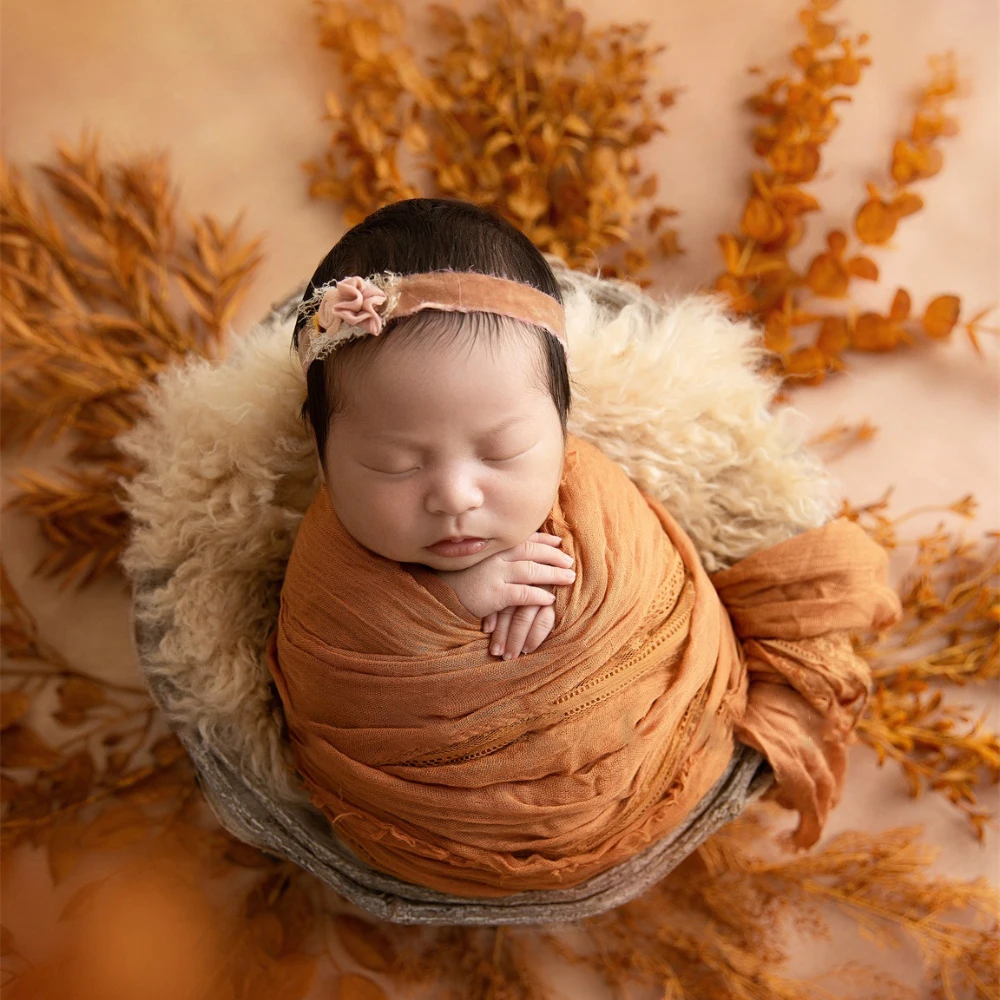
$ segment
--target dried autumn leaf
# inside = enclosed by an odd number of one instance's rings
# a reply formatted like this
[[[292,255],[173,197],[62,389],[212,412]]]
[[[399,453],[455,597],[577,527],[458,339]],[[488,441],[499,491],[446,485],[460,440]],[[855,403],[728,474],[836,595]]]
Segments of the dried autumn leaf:
[[[816,342],[816,347],[828,361],[839,356],[850,345],[850,339],[846,318],[839,316],[827,316],[822,320]]]
[[[894,233],[897,226],[898,216],[891,206],[876,195],[870,197],[861,207],[855,216],[854,225],[855,232],[859,239],[868,244],[880,245],[887,243]]]
[[[376,925],[351,915],[340,914],[333,918],[333,923],[339,938],[350,956],[366,969],[378,972],[387,971],[393,963],[395,955],[391,940],[386,935],[384,931]]]
[[[818,170],[821,160],[819,151],[815,144],[804,143],[791,146],[777,145],[768,156],[768,162],[775,173],[790,181],[801,183],[812,180]]]
[[[796,376],[798,380],[817,379],[823,380],[827,366],[826,359],[820,351],[814,346],[805,346],[794,351],[786,357],[785,368],[790,375]]]
[[[404,128],[403,135],[403,139],[410,151],[416,154],[423,154],[427,152],[430,147],[430,138],[425,128],[417,122],[411,122]]]
[[[765,324],[764,339],[765,346],[770,350],[778,354],[783,354],[789,351],[793,344],[791,331],[781,315],[777,313],[770,313]]]
[[[87,678],[73,677],[63,682],[57,690],[59,695],[61,708],[68,711],[76,711],[85,712],[91,708],[100,706],[106,703],[106,694],[104,688],[98,683]]]
[[[922,321],[923,329],[928,336],[935,339],[943,339],[948,337],[958,321],[961,307],[961,302],[959,297],[952,295],[943,295],[935,298],[927,305]]]
[[[870,281],[878,281],[879,273],[877,266],[874,261],[867,257],[858,255],[852,258],[846,263],[846,270],[851,276]]]
[[[726,268],[729,273],[735,275],[740,273],[738,269],[742,254],[741,248],[735,237],[730,234],[719,234],[718,240]]]
[[[747,235],[763,243],[768,243],[780,236],[785,227],[781,217],[774,207],[757,196],[748,201],[741,223],[741,229]]]
[[[898,289],[891,304],[889,312],[889,319],[896,324],[904,321],[909,318],[911,310],[911,298],[908,292],[903,289]]]
[[[0,757],[5,768],[31,768],[48,769],[59,763],[61,759],[60,753],[48,745],[32,728],[19,724],[13,724],[0,734]]]
[[[27,713],[30,707],[30,700],[24,692],[16,690],[10,690],[0,693],[0,730],[5,730],[10,726],[20,721]]]
[[[883,352],[895,349],[904,338],[903,331],[888,318],[873,312],[865,312],[857,318],[851,332],[851,346],[856,349],[871,352]]]
[[[915,213],[923,208],[924,204],[923,199],[917,194],[904,190],[896,193],[891,202],[890,205],[897,218],[902,218]]]
[[[843,264],[842,260],[830,253],[820,253],[812,260],[806,276],[806,282],[815,295],[823,297],[838,298],[846,296],[849,285],[849,275]]]
[[[349,972],[339,978],[338,983],[337,1000],[388,1000],[387,993],[376,983],[367,977]]]
[[[904,139],[899,139],[893,149],[891,172],[894,180],[900,185],[905,185],[913,181],[928,178],[939,172],[943,164],[942,152],[928,142],[914,143]]]
[[[918,145],[929,140],[933,140],[943,136],[956,136],[959,132],[959,127],[956,119],[943,113],[936,109],[922,109],[915,112],[910,137],[913,142]]]

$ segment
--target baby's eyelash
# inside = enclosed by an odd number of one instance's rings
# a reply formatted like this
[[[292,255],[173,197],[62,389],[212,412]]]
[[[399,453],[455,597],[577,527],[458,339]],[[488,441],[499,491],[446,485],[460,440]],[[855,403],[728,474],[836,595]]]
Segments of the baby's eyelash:
[[[392,476],[397,476],[404,475],[417,470],[415,469],[410,469],[397,472],[392,472],[384,470],[375,469],[372,467],[364,466],[365,468],[383,475]],[[523,454],[523,452],[516,455],[505,458],[495,459],[483,459],[484,462],[495,463],[502,463],[511,461]]]

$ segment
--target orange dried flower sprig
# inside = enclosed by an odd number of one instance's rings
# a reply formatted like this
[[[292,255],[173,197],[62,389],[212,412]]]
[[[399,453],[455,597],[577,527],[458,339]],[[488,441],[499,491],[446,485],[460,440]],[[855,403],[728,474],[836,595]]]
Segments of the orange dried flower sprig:
[[[834,229],[827,234],[826,245],[800,274],[787,253],[802,240],[805,214],[819,211],[821,205],[799,186],[815,176],[821,161],[821,149],[839,123],[833,106],[851,98],[834,88],[855,86],[870,59],[854,55],[854,45],[821,19],[837,0],[815,0],[799,12],[808,40],[791,53],[800,73],[794,80],[781,76],[750,100],[751,109],[772,121],[755,129],[755,152],[764,157],[769,169],[752,174],[752,192],[743,212],[739,233],[719,236],[726,271],[716,279],[715,289],[726,293],[735,312],[756,315],[763,324],[763,343],[774,355],[767,367],[796,385],[819,385],[829,373],[844,369],[843,354],[849,350],[884,352],[912,342],[918,329],[930,339],[946,340],[960,322],[961,302],[956,295],[938,295],[926,303],[917,326],[913,321],[911,295],[899,288],[886,315],[871,311],[838,315],[807,307],[807,298],[847,299],[851,280],[878,281],[878,264],[865,254],[849,253],[847,233]],[[936,139],[957,133],[958,121],[945,113],[944,102],[961,92],[953,56],[931,58],[933,78],[921,93],[909,135],[895,142],[891,171],[897,190],[886,199],[869,183],[869,197],[855,216],[854,231],[863,244],[886,245],[901,219],[923,208],[923,200],[906,185],[939,172],[942,160]],[[981,324],[992,309],[982,310],[963,323],[974,348],[979,352],[978,332],[998,332]],[[815,328],[814,342],[803,345],[796,329]],[[843,54],[826,57],[827,48],[839,40]],[[863,34],[855,41],[859,48],[867,39]]]
[[[443,5],[430,5],[434,38],[441,48],[422,67],[406,42],[403,10],[392,0],[369,0],[354,4],[319,1],[321,44],[338,52],[348,103],[346,107],[332,91],[327,96],[327,117],[333,124],[329,150],[321,161],[308,162],[311,195],[343,202],[346,222],[353,224],[381,206],[422,192],[405,178],[399,159],[404,150],[431,179],[437,193],[495,207],[545,251],[558,255],[573,267],[593,270],[607,250],[620,249],[627,273],[636,278],[647,265],[651,249],[636,238],[638,229],[663,254],[680,252],[676,233],[663,225],[676,212],[663,205],[644,206],[656,193],[657,177],[643,172],[636,151],[664,129],[661,115],[674,102],[674,92],[665,90],[652,100],[646,95],[653,63],[664,47],[646,44],[647,25],[614,25],[601,30],[588,29],[583,14],[560,0],[508,0],[467,18]],[[602,261],[603,274],[617,274],[615,265]]]
[[[176,201],[165,156],[137,156],[129,161],[102,162],[97,139],[83,135],[77,147],[58,146],[58,165],[41,167],[56,192],[58,215],[33,195],[17,171],[0,164],[0,315],[2,319],[2,448],[54,443],[71,434],[70,466],[56,478],[25,470],[13,478],[19,490],[7,506],[34,515],[52,549],[35,571],[84,584],[101,577],[117,560],[127,529],[116,484],[136,471],[112,442],[142,414],[138,390],[171,362],[189,352],[214,356],[260,260],[259,240],[243,242],[238,235],[239,221],[226,229],[211,214],[190,220],[190,234],[178,234]]]
[[[918,798],[925,788],[941,793],[966,815],[979,841],[983,841],[986,823],[992,822],[991,810],[980,807],[977,794],[984,785],[1000,783],[1000,738],[981,718],[973,720],[970,708],[947,703],[941,683],[963,685],[992,683],[1000,678],[1000,546],[994,533],[978,546],[955,537],[941,528],[910,543],[898,539],[899,524],[922,509],[892,520],[885,513],[889,496],[859,509],[845,503],[839,514],[860,523],[872,538],[891,551],[903,544],[916,544],[914,565],[899,586],[904,613],[900,623],[884,635],[856,637],[855,648],[872,666],[874,691],[858,728],[859,737],[876,751],[880,765],[890,758],[898,763],[909,783],[911,795]],[[974,498],[967,495],[943,510],[969,519],[977,509]]]
[[[728,294],[736,311],[766,316],[773,310],[781,314],[785,325],[801,325],[787,293],[803,281],[789,264],[788,251],[800,243],[805,230],[804,216],[821,208],[817,200],[800,187],[815,177],[821,163],[821,150],[839,124],[835,106],[851,99],[847,90],[857,85],[871,59],[858,53],[868,39],[863,34],[854,40],[839,37],[838,28],[823,21],[822,14],[834,5],[826,0],[815,0],[799,12],[808,40],[791,54],[798,71],[794,77],[782,76],[770,82],[748,102],[752,111],[768,121],[754,129],[754,152],[765,160],[767,169],[753,172],[751,193],[742,214],[739,233],[724,233],[718,238],[726,268],[714,287]],[[839,50],[829,51],[838,42]]]

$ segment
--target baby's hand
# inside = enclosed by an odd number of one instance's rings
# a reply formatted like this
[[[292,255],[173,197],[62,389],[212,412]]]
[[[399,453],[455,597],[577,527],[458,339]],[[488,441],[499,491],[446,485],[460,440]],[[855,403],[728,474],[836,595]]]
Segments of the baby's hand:
[[[550,633],[554,625],[555,613],[551,605],[543,607],[533,606],[509,607],[499,612],[494,612],[485,619],[483,626],[484,631],[491,634],[490,650],[493,655],[502,655],[505,660],[513,658],[524,652],[533,652]]]
[[[456,593],[463,606],[473,614],[482,617],[522,607],[545,607],[554,603],[555,597],[551,586],[571,584],[576,576],[569,568],[574,559],[557,547],[562,543],[559,536],[536,533],[519,545],[495,554],[465,570],[438,573]]]

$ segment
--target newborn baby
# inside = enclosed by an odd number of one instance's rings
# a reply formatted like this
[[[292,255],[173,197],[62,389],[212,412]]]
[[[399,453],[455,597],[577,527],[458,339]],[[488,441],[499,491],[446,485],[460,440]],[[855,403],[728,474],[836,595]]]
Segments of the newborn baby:
[[[474,898],[574,886],[629,859],[688,819],[730,765],[738,740],[762,752],[775,772],[777,802],[800,813],[794,844],[811,846],[841,791],[849,735],[868,694],[869,668],[853,651],[848,630],[889,624],[901,608],[885,581],[887,555],[846,518],[786,540],[709,577],[690,538],[662,504],[644,494],[599,448],[566,432],[570,397],[565,320],[557,281],[544,258],[525,236],[497,216],[463,202],[417,199],[382,208],[346,234],[319,267],[303,297],[293,342],[306,377],[305,417],[315,437],[321,485],[300,526],[285,574],[278,623],[266,650],[299,772],[313,800],[360,860],[410,883]]]
[[[561,538],[538,531],[553,506],[563,470],[570,396],[568,372],[562,348],[553,333],[503,314],[422,311],[396,322],[391,334],[348,340],[326,364],[311,367],[305,413],[315,430],[321,476],[340,522],[359,543],[390,560],[428,567],[454,590],[464,607],[482,619],[484,631],[492,633],[491,651],[508,659],[536,649],[554,627],[554,587],[573,583],[572,558],[559,550]],[[318,269],[311,287],[322,286],[332,271],[359,273],[399,269],[403,256],[408,270],[501,270],[511,279],[535,283],[558,304],[559,289],[545,259],[525,237],[502,220],[465,203],[417,199],[389,206],[346,235]]]
[[[341,371],[341,406],[330,425],[320,470],[334,509],[347,531],[368,550],[401,563],[425,565],[450,585],[468,611],[484,619],[484,630],[493,634],[492,652],[507,658],[535,650],[554,626],[553,587],[573,582],[572,559],[558,548],[561,538],[539,532],[555,501],[564,466],[565,432],[547,377],[548,353],[535,332],[505,317],[494,324],[495,336],[448,337],[462,315],[425,313],[410,324],[404,337],[393,337],[360,360],[355,353]]]

